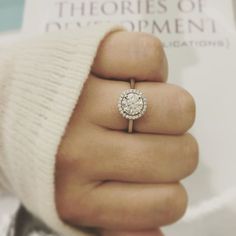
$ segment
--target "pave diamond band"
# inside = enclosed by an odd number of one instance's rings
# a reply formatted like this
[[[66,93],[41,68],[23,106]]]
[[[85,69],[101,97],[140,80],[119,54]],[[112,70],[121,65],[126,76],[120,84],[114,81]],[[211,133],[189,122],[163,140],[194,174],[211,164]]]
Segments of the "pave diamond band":
[[[143,116],[147,108],[147,100],[144,96],[142,92],[134,88],[135,87],[135,83],[134,79],[131,79],[131,89],[126,90],[120,95],[118,103],[118,107],[119,111],[123,117],[129,120],[129,125],[128,130],[131,134],[133,127],[133,121]]]

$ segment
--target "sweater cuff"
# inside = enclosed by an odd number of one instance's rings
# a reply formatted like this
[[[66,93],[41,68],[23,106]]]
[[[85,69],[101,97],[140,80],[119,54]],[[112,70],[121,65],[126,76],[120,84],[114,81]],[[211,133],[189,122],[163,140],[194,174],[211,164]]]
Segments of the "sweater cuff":
[[[23,203],[27,209],[37,217],[44,221],[49,227],[63,235],[72,236],[93,235],[73,228],[61,221],[56,210],[54,177],[55,171],[55,159],[57,150],[65,131],[70,118],[76,105],[84,83],[89,74],[90,70],[92,64],[101,40],[109,33],[120,30],[124,30],[120,25],[102,24],[84,29],[64,32],[50,33],[20,43],[15,49],[13,63],[7,88],[7,104],[4,111],[2,137],[3,137],[4,153],[3,161],[4,171],[11,189]]]

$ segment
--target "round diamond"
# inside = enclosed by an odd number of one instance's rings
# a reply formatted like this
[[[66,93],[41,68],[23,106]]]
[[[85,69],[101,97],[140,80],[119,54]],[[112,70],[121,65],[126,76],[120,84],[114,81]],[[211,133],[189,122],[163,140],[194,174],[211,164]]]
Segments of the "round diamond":
[[[135,89],[128,89],[121,94],[118,104],[119,110],[123,117],[124,117],[127,119],[137,119],[141,117],[145,112],[147,107],[146,99],[140,91]]]

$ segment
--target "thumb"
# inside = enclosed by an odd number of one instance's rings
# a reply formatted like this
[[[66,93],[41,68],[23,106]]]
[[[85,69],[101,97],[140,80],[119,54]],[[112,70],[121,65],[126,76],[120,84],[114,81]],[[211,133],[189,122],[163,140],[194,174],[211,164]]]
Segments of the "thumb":
[[[101,234],[101,236],[164,236],[164,235],[161,231],[160,229],[152,229],[154,230],[140,231],[121,231],[107,230],[103,230]]]

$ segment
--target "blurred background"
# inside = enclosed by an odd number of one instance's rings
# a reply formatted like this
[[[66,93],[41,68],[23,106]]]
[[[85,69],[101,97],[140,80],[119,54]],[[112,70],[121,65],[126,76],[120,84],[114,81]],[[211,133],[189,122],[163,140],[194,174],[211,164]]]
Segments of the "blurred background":
[[[24,0],[0,0],[0,33],[6,31],[8,31],[17,30],[21,28],[23,18],[24,6]],[[235,17],[235,23],[236,21],[236,0],[233,0]]]
[[[24,4],[24,0],[0,0],[0,32],[7,31],[15,30],[20,29],[22,23],[23,13]]]

